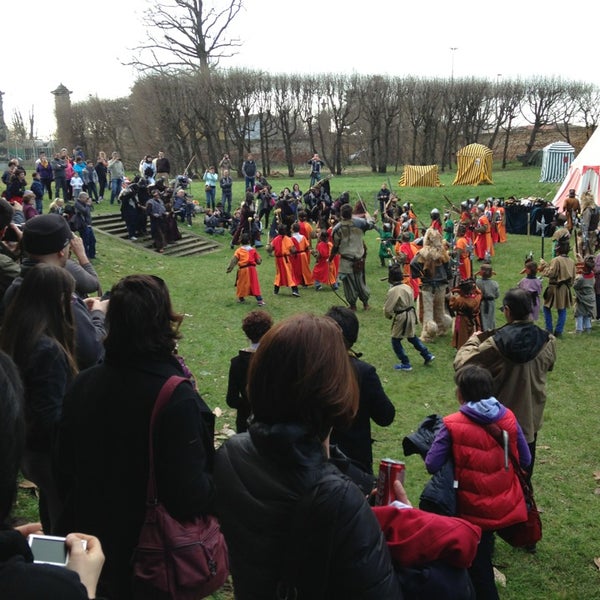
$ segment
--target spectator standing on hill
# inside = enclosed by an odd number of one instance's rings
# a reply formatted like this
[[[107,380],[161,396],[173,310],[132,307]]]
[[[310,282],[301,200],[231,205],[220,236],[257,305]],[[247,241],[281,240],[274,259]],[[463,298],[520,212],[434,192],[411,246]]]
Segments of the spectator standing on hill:
[[[40,152],[38,160],[36,162],[35,170],[39,175],[43,190],[47,191],[49,200],[53,200],[52,187],[52,183],[54,179],[52,167],[46,156],[46,152]]]
[[[55,185],[55,191],[56,197],[60,197],[67,202],[68,196],[66,177],[67,158],[62,156],[60,152],[56,152],[50,164],[53,172],[53,177]]]
[[[157,157],[154,161],[155,170],[156,174],[156,178],[161,178],[167,182],[169,181],[171,169],[170,161],[165,155],[163,151],[159,151]]]
[[[214,211],[216,207],[216,188],[218,177],[214,166],[209,166],[205,172],[203,176],[203,180],[205,184],[206,208]]]
[[[311,159],[307,163],[310,167],[310,187],[313,187],[322,177],[321,173],[321,169],[325,164],[320,158],[318,153],[315,153]]]
[[[233,165],[231,160],[229,154],[225,153],[222,158],[218,165],[222,177],[225,176],[225,171],[231,172]]]
[[[252,192],[254,191],[254,187],[257,170],[257,166],[255,162],[252,154],[248,154],[246,159],[242,165],[242,173],[245,179],[245,190]]]
[[[107,162],[107,170],[110,177],[110,185],[111,189],[110,204],[114,204],[115,199],[117,199],[121,191],[125,173],[123,163],[118,153],[116,151],[112,153],[111,159]]]
[[[99,181],[98,175],[93,163],[91,160],[88,160],[85,168],[82,172],[82,177],[84,184],[84,189],[89,195],[93,202],[99,203],[98,185]]]
[[[98,178],[98,184],[99,188],[98,193],[98,202],[100,202],[104,199],[103,196],[108,184],[108,163],[105,152],[100,151],[97,158],[95,166],[95,170],[97,174]]]
[[[230,175],[230,171],[227,169],[222,170],[222,176],[219,182],[222,194],[221,201],[224,211],[229,214],[231,212],[232,200],[232,185],[233,181]]]

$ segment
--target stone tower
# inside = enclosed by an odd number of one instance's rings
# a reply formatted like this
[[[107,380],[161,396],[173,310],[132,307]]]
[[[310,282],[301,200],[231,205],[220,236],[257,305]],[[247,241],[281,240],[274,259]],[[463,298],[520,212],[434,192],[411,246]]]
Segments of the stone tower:
[[[4,92],[0,91],[0,142],[6,141],[7,137],[7,127],[4,116],[3,98]]]
[[[55,90],[51,92],[55,97],[55,115],[57,126],[57,147],[63,147],[67,148],[69,152],[74,147],[71,106],[70,96],[71,92],[61,83]]]

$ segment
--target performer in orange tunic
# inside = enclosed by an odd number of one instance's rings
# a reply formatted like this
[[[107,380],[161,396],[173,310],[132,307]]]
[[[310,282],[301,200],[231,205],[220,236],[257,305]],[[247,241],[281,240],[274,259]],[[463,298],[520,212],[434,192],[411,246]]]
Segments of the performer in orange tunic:
[[[241,235],[241,245],[235,252],[227,269],[227,273],[230,273],[237,264],[238,268],[235,285],[238,302],[242,303],[245,302],[245,296],[254,295],[259,306],[264,306],[265,302],[263,301],[257,272],[256,265],[261,264],[262,260],[256,249],[250,245],[250,235],[246,232]]]
[[[457,226],[457,235],[454,246],[456,255],[458,260],[458,267],[460,279],[463,280],[471,278],[472,272],[471,256],[472,246],[466,236],[467,227],[462,223]]]
[[[330,252],[333,245],[328,238],[328,232],[322,231],[315,249],[312,254],[316,259],[316,263],[313,269],[312,274],[316,291],[320,291],[323,285],[331,285],[335,291],[338,287],[334,263],[329,261]]]
[[[476,235],[474,243],[474,248],[477,259],[481,261],[489,258],[494,255],[494,249],[491,234],[491,224],[485,213],[485,206],[481,203],[477,208],[478,216],[477,223],[475,227],[475,231]]]
[[[404,282],[410,285],[413,291],[413,299],[415,300],[419,297],[421,281],[421,278],[413,278],[411,273],[410,264],[412,260],[420,248],[411,239],[413,233],[406,231],[401,234],[401,239],[396,242],[395,249],[396,255],[401,258],[403,273],[406,277]]]
[[[331,268],[337,282],[339,271],[340,260],[341,258],[339,253],[332,258],[330,262]],[[338,221],[333,218],[329,220],[330,225],[326,232],[328,237],[328,241],[333,245],[333,241],[332,234],[334,224]]]
[[[297,251],[291,255],[290,258],[295,279],[299,285],[308,286],[313,284],[313,278],[310,267],[310,244],[306,237],[300,231],[300,224],[296,221],[292,226],[292,240]]]
[[[300,210],[298,213],[298,221],[300,229],[299,230],[301,234],[305,236],[308,241],[310,247],[312,248],[312,240],[316,238],[316,233],[315,233],[311,224],[308,220],[308,217],[305,210]]]
[[[498,234],[498,243],[504,243],[507,241],[506,228],[506,219],[505,208],[501,204],[500,200],[496,199],[494,202],[494,217]]]
[[[270,254],[274,254],[275,258],[276,273],[274,281],[274,294],[278,294],[281,286],[290,287],[292,291],[292,296],[299,297],[298,287],[298,283],[294,276],[290,256],[296,251],[292,238],[287,235],[287,227],[281,224],[278,230],[278,235],[274,237],[267,248]]]

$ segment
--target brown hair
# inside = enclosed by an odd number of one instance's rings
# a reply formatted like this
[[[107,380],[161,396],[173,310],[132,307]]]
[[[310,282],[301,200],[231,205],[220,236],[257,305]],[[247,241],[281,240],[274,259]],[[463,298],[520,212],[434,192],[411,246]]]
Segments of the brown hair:
[[[348,355],[340,327],[329,317],[305,314],[288,317],[270,329],[264,336],[250,365],[248,376],[248,397],[253,410],[255,421],[271,424],[282,423],[299,423],[305,426],[310,433],[324,440],[333,426],[343,426],[350,423],[358,408],[358,387],[355,374]]]

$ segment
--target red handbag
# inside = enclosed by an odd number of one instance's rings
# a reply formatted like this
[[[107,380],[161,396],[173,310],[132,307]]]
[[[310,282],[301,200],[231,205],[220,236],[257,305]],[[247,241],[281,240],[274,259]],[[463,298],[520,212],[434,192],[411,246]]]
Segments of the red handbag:
[[[211,594],[223,585],[229,575],[229,566],[227,546],[215,516],[208,515],[181,522],[171,516],[157,498],[153,451],[153,429],[157,416],[169,400],[175,388],[188,379],[172,375],[163,385],[154,406],[150,422],[149,449],[149,472],[147,492],[147,509],[134,556],[134,579],[141,584],[149,586],[167,594],[173,600],[197,600]]]
[[[527,509],[527,520],[496,531],[499,536],[513,547],[526,547],[533,546],[542,539],[542,524],[540,514],[537,508],[533,494],[533,490],[530,484],[526,473],[512,453],[505,449],[506,455],[511,461],[522,488]],[[502,441],[502,433],[499,426],[494,424],[489,424],[485,427],[492,436],[504,449],[504,444]]]

